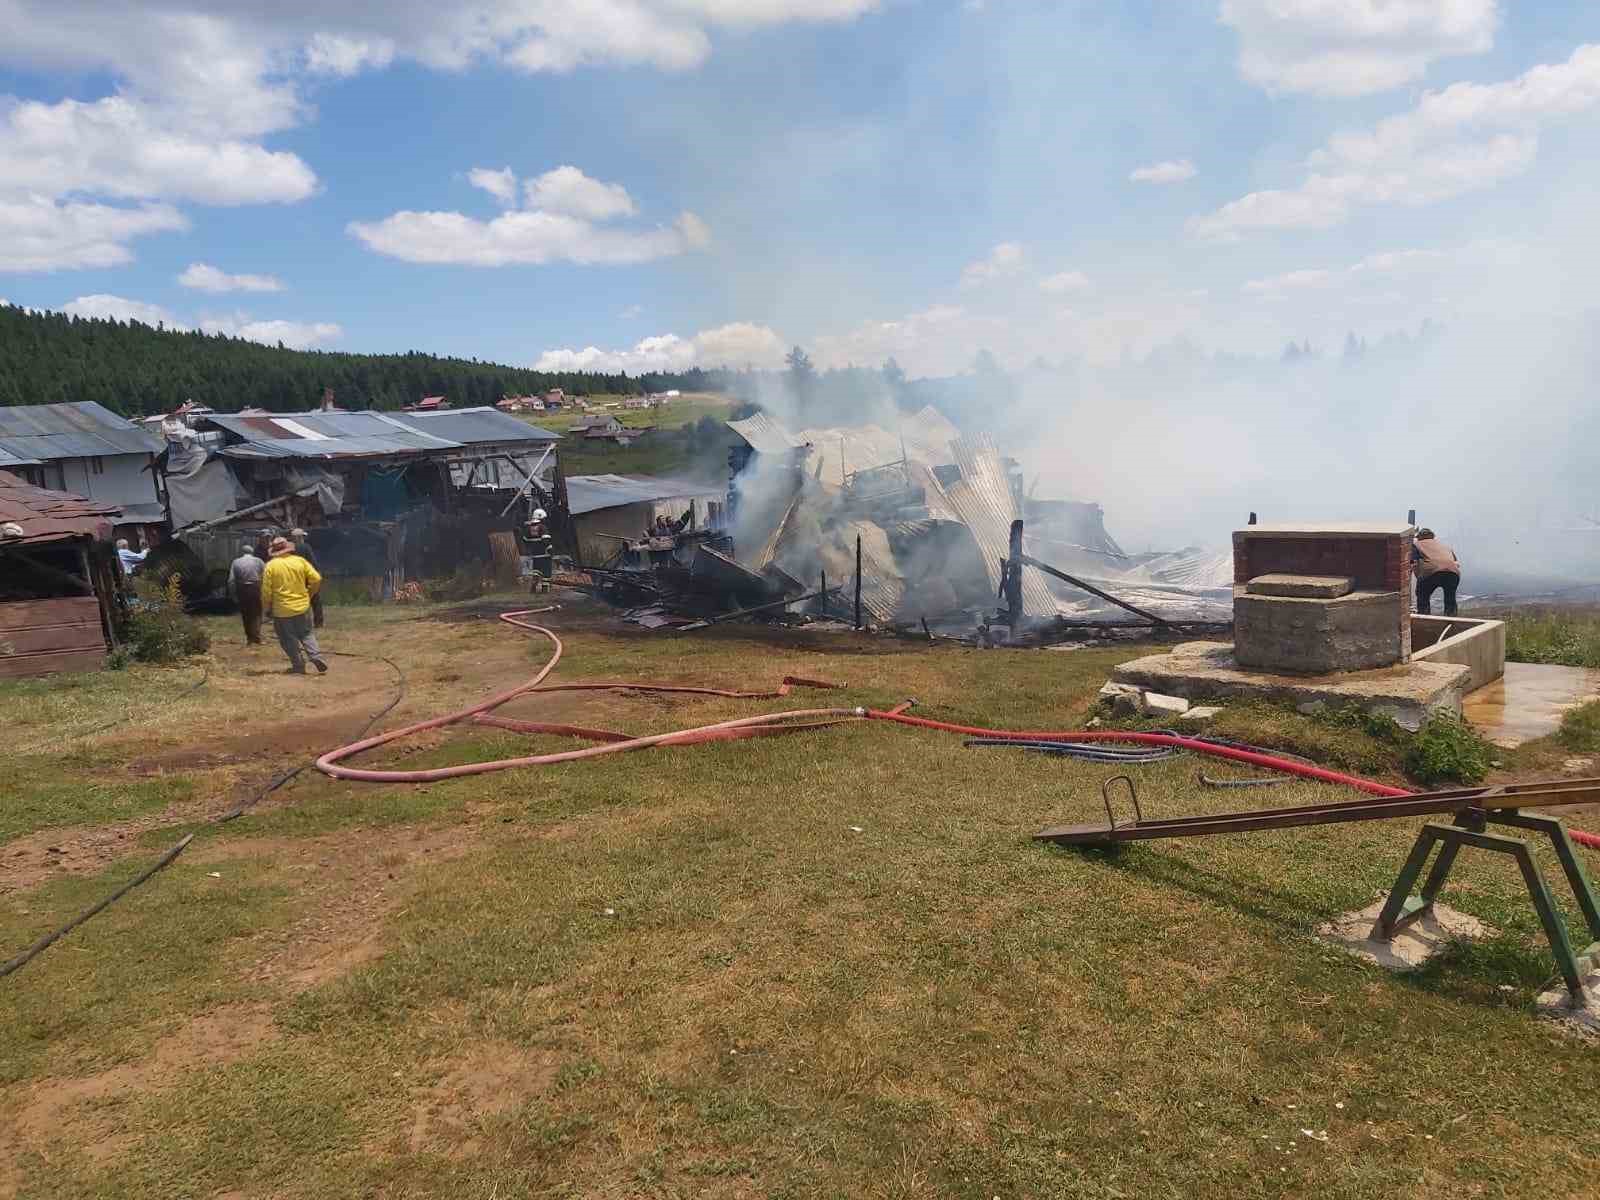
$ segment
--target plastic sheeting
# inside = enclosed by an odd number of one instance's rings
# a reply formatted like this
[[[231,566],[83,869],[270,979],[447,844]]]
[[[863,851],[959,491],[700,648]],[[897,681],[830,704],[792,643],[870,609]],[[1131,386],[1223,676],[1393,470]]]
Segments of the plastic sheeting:
[[[284,467],[284,475],[287,489],[296,496],[313,497],[318,501],[324,514],[330,516],[342,511],[345,492],[345,481],[342,475],[318,466],[297,463]]]
[[[205,452],[196,446],[197,455],[188,457],[184,464],[190,468],[186,473],[175,473],[172,467],[174,459],[170,454],[166,483],[173,528],[182,529],[188,526],[220,519],[247,503],[249,497],[240,486],[228,464],[220,459],[206,460]]]

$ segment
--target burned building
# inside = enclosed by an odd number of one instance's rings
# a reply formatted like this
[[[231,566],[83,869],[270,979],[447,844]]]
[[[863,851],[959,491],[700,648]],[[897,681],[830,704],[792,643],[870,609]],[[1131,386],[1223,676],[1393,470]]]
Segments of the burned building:
[[[461,562],[490,558],[489,534],[514,530],[525,507],[547,495],[535,479],[560,437],[489,407],[404,413],[344,412],[205,414],[166,428],[167,445],[158,462],[163,496],[175,534],[213,577],[263,530],[304,527],[318,558],[333,574],[365,577],[386,593],[417,575],[451,574]]]

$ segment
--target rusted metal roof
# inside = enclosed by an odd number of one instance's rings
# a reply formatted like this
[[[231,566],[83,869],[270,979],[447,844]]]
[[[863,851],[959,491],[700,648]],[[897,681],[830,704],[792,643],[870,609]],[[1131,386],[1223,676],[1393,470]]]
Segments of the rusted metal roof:
[[[161,442],[139,427],[93,401],[44,405],[0,406],[0,453],[22,463],[73,458],[106,457],[128,454],[152,454],[161,452]]]
[[[0,547],[50,541],[87,535],[102,540],[110,538],[113,522],[122,515],[119,506],[88,500],[74,494],[35,487],[13,474],[0,470],[0,527],[10,524],[19,525],[24,532],[20,538],[6,538],[0,533]]]

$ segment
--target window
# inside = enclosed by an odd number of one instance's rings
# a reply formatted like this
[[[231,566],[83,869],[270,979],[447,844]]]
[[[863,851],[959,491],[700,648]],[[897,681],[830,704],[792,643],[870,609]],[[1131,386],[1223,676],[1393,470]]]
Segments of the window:
[[[104,469],[103,458],[99,456],[93,456],[88,459],[91,474],[98,476],[104,474]]]

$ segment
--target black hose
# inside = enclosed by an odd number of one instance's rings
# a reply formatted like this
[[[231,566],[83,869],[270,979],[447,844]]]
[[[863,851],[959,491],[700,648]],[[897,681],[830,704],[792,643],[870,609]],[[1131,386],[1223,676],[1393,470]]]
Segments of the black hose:
[[[19,969],[58,940],[111,905],[174,861],[188,846],[196,835],[190,832],[167,850],[159,860],[131,881],[58,929],[44,936],[23,952],[0,966],[0,979]],[[314,764],[314,758],[278,776],[261,789],[217,818],[213,823],[222,824],[237,818]],[[381,655],[365,655],[346,652],[326,652],[340,657],[367,658],[385,662],[397,673],[398,685],[395,695],[386,705],[371,716],[352,740],[360,740],[384,715],[393,710],[405,694],[406,674],[393,660]]]
[[[108,907],[170,864],[185,850],[196,835],[191,833],[184,836],[157,861],[119,889],[53,932],[47,934],[17,956],[0,965],[0,978],[7,976],[25,965],[55,942]]]
[[[1137,765],[1168,760],[1183,752],[1173,747],[1117,747],[1099,743],[1085,743],[1039,740],[993,738],[970,738],[963,743],[969,747],[1010,747],[1086,761]]]

